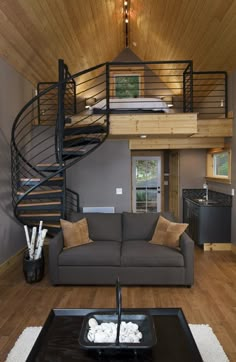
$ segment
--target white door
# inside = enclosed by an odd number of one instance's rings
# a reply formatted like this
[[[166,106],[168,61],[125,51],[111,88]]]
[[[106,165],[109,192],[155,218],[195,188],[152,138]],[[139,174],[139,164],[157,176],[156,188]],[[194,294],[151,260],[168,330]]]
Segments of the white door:
[[[161,211],[161,156],[151,157],[140,157],[132,157],[132,200],[133,212],[157,212]]]

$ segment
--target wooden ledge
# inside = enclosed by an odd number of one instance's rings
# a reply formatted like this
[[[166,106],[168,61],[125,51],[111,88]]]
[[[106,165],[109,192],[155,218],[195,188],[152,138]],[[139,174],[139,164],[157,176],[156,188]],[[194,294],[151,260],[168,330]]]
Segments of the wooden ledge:
[[[203,248],[204,251],[231,251],[232,249],[232,244],[230,243],[204,243]]]

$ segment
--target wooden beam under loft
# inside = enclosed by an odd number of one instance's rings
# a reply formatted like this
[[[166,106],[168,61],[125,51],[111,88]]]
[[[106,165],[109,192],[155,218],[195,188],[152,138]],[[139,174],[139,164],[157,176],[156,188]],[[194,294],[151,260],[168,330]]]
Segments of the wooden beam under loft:
[[[129,148],[132,150],[150,150],[171,149],[188,149],[213,148],[217,147],[221,148],[225,146],[224,137],[206,137],[202,138],[198,137],[191,137],[187,138],[157,138],[143,139],[145,140],[139,139],[129,139]]]
[[[110,117],[110,137],[118,138],[127,137],[131,138],[134,136],[139,136],[143,134],[150,136],[164,136],[168,137],[172,136],[183,137],[188,137],[198,132],[197,125],[197,113],[166,114],[155,113],[151,114],[112,114]]]

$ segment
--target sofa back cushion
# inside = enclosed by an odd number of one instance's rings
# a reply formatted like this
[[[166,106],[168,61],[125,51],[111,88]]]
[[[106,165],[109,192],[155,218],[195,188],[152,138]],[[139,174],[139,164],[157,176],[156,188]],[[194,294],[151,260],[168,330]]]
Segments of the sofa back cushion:
[[[123,215],[123,239],[124,241],[129,240],[151,240],[156,226],[156,224],[160,214],[158,213],[136,213],[124,212]]]
[[[73,213],[71,216],[71,221],[74,222],[83,218],[87,219],[89,234],[90,239],[94,241],[122,241],[122,215],[118,213]]]

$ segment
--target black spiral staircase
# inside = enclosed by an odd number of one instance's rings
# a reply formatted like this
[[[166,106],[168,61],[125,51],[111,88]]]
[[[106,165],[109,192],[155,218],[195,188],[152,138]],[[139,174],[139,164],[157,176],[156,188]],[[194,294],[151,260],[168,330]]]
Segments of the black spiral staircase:
[[[24,106],[15,119],[12,130],[11,147],[12,169],[12,191],[14,214],[20,222],[29,226],[38,226],[41,219],[44,223],[44,227],[48,229],[49,234],[55,234],[60,228],[60,218],[66,218],[71,211],[79,210],[79,195],[67,187],[65,171],[100,146],[105,140],[109,132],[109,114],[92,115],[85,111],[85,100],[94,99],[95,95],[93,89],[100,87],[99,94],[106,88],[105,65],[98,66],[71,76],[63,60],[59,60],[59,81],[51,83],[39,83],[37,95]]]

